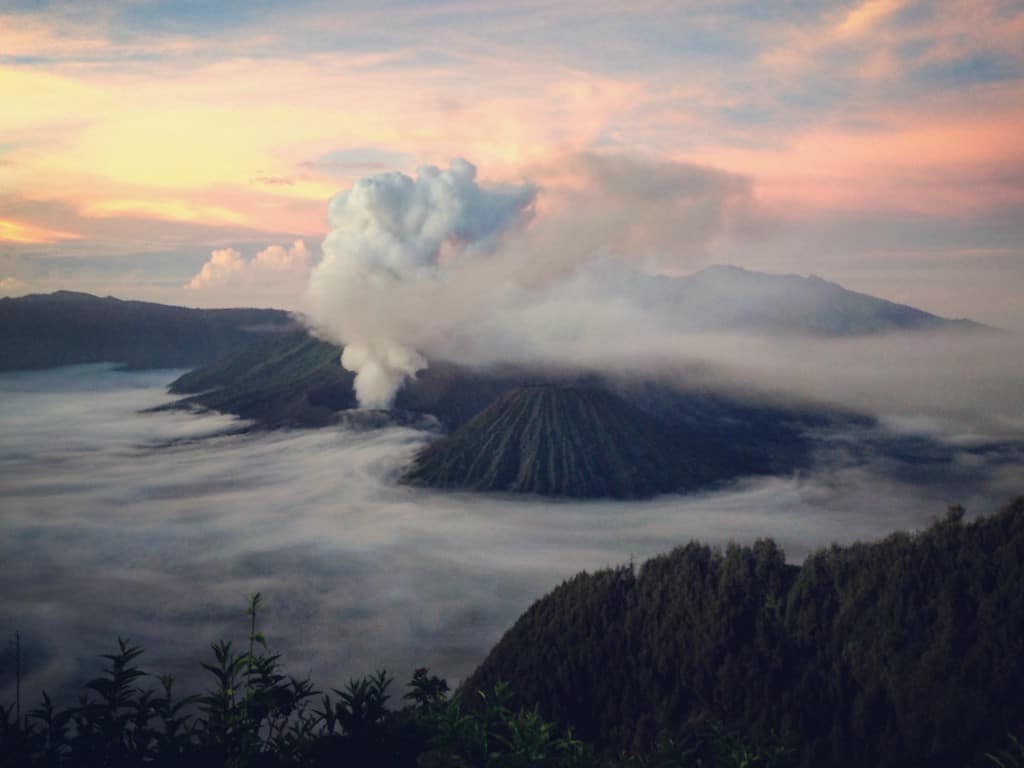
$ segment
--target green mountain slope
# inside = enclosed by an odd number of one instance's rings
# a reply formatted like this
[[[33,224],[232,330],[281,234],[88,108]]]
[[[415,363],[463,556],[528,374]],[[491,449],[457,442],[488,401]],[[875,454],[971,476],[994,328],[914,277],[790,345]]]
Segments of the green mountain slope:
[[[339,411],[358,407],[353,386],[354,375],[340,366],[341,349],[302,330],[266,338],[218,361],[185,374],[171,384],[171,393],[190,396],[171,404],[169,408],[198,406],[241,416],[266,427],[299,426],[322,426],[338,422]],[[502,393],[528,382],[542,380],[537,375],[511,368],[477,372],[444,362],[432,365],[403,387],[395,402],[395,411],[433,415],[448,430],[457,428],[474,416]]]
[[[174,403],[172,407],[201,407],[234,414],[254,421],[265,427],[319,426],[336,421],[338,411],[355,407],[356,401],[352,384],[353,375],[340,366],[340,350],[333,345],[315,338],[302,331],[269,336],[211,365],[190,372],[171,383],[171,393],[192,395]]]
[[[687,446],[654,418],[605,390],[567,386],[536,386],[509,391],[449,437],[440,440],[424,449],[404,476],[407,482],[435,487],[582,497],[640,497],[705,484],[714,478],[710,460],[695,446]]]
[[[708,719],[726,722],[756,744],[781,739],[793,745],[798,764],[805,766],[961,766],[975,764],[983,750],[1004,742],[1008,733],[1024,724],[1024,502],[1019,499],[997,515],[966,524],[957,510],[920,535],[896,534],[878,543],[829,548],[810,556],[800,568],[786,564],[781,551],[771,541],[719,550],[693,543],[645,563],[637,574],[629,567],[576,576],[533,605],[505,635],[463,689],[484,689],[503,679],[543,715],[571,724],[575,732],[608,750],[652,748],[658,738],[681,738]]]
[[[0,299],[0,370],[35,369],[85,363],[110,362],[122,363],[131,368],[183,368],[210,363],[273,332],[296,327],[288,314],[280,310],[246,309],[205,310],[101,297],[59,290],[52,294]]]
[[[607,391],[567,386],[541,386],[516,389],[504,395],[452,435],[427,446],[404,476],[408,482],[436,487],[461,487],[479,490],[575,497],[643,497],[678,489],[687,476],[695,484],[708,481],[711,474],[696,456],[686,457],[673,434],[648,415]]]

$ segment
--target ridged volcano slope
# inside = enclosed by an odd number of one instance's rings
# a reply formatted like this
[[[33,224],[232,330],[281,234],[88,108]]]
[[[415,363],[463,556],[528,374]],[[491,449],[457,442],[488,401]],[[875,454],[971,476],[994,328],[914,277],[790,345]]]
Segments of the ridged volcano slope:
[[[451,435],[423,449],[403,477],[409,483],[439,488],[454,488],[576,497],[644,497],[708,483],[714,473],[695,451],[687,450],[678,437],[651,416],[609,392],[597,389],[566,386],[539,386],[519,388],[505,394]]]

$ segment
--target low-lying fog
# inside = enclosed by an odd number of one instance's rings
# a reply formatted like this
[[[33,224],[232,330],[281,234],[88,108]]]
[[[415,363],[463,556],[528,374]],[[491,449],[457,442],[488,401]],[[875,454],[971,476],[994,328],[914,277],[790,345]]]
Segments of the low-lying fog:
[[[146,646],[145,669],[175,673],[189,691],[205,681],[197,662],[207,659],[209,642],[223,638],[242,642],[246,633],[245,598],[258,590],[266,599],[260,625],[292,675],[310,674],[320,687],[340,686],[350,677],[386,667],[403,685],[415,667],[426,666],[455,682],[468,675],[502,633],[530,603],[576,572],[647,558],[693,538],[715,543],[774,537],[794,562],[826,543],[879,538],[894,530],[919,528],[957,501],[975,512],[992,512],[1013,493],[1023,464],[1019,447],[913,446],[913,461],[887,457],[837,435],[815,469],[792,477],[752,479],[720,491],[639,502],[562,502],[429,492],[395,485],[395,473],[428,436],[402,427],[361,433],[337,429],[225,435],[239,423],[225,416],[141,411],[169,400],[164,388],[178,372],[120,372],[107,365],[0,375],[0,563],[0,631],[4,638],[0,701],[13,699],[13,664],[8,639],[20,630],[23,650],[23,700],[33,707],[43,686],[69,704],[70,688],[98,672],[97,654],[111,652],[120,634]]]

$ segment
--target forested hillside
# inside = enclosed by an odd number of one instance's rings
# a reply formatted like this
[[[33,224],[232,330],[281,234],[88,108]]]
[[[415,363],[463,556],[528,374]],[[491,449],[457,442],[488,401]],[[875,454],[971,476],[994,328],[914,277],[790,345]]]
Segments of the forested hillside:
[[[1024,726],[1024,503],[1020,499],[995,516],[966,523],[959,508],[921,534],[898,533],[879,543],[830,548],[811,555],[801,567],[790,566],[771,540],[719,550],[695,542],[649,561],[637,572],[628,567],[576,576],[533,605],[504,637],[464,687],[472,691],[505,680],[544,715],[572,725],[577,733],[605,750],[630,749],[644,752],[666,737],[681,738],[707,720],[724,720],[754,743],[780,741],[792,746],[800,766],[963,766]]]

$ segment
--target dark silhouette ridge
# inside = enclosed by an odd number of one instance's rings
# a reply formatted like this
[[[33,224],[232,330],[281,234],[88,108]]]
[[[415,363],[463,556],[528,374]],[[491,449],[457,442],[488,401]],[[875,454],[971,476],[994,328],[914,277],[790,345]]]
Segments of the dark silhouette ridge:
[[[0,299],[0,371],[37,369],[77,364],[109,362],[122,364],[129,368],[183,368],[208,364],[236,351],[271,332],[296,328],[288,312],[271,309],[196,309],[112,298],[101,298],[83,293],[59,291],[54,293]]]

